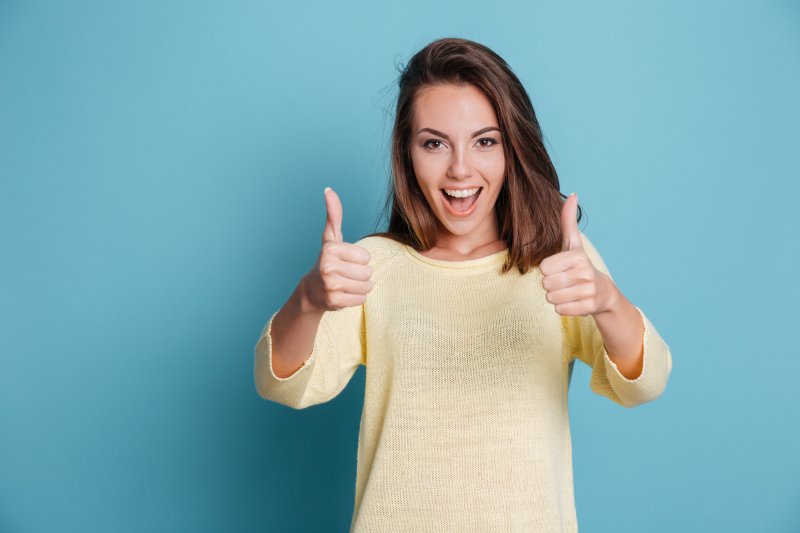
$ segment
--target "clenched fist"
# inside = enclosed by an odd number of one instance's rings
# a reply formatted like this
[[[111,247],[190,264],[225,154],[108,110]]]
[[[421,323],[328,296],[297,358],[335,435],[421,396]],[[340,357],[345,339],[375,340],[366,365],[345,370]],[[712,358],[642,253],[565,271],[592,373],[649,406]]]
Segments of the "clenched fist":
[[[338,196],[331,188],[327,187],[324,192],[327,212],[327,217],[322,238],[322,250],[313,268],[305,277],[305,294],[307,302],[315,311],[332,311],[346,307],[362,305],[372,288],[371,276],[372,270],[368,263],[371,255],[364,247],[344,242],[342,235],[342,206]]]
[[[563,240],[562,251],[542,260],[539,267],[543,275],[542,284],[546,292],[546,300],[554,305],[556,312],[562,315],[593,315],[610,309],[613,303],[614,287],[611,279],[593,266],[583,247],[576,219],[577,209],[577,195],[573,193],[566,199],[562,208],[561,219]]]

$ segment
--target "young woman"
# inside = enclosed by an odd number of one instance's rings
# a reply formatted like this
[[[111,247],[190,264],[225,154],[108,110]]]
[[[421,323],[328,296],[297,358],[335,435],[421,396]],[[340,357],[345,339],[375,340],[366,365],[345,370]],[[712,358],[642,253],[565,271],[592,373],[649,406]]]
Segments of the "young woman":
[[[347,244],[341,232],[342,208],[335,191],[325,188],[327,215],[319,258],[281,309],[271,316],[255,346],[254,379],[260,397],[298,409],[329,401],[342,391],[360,364],[366,366],[366,386],[357,457],[357,482],[351,532],[577,531],[567,399],[575,358],[591,366],[591,390],[627,408],[660,397],[671,373],[671,350],[645,315],[620,292],[594,246],[577,227],[577,195],[562,196],[556,172],[543,144],[540,128],[527,93],[505,61],[487,47],[468,40],[452,38],[433,41],[414,56],[401,74],[392,145],[391,215],[388,230]]]

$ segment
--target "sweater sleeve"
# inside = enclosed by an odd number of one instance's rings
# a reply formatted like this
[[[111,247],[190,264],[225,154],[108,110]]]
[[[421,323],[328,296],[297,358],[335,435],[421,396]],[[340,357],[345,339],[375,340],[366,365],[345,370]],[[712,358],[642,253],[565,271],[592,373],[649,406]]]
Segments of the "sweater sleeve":
[[[254,349],[254,378],[257,391],[261,397],[295,409],[300,409],[329,401],[338,395],[345,387],[361,364],[366,364],[366,342],[364,304],[323,313],[316,335],[312,351],[303,365],[291,375],[284,378],[276,377],[272,367],[272,348],[271,325],[278,311],[274,312],[263,329]]]
[[[642,341],[643,349],[643,366],[642,373],[634,379],[629,379],[622,374],[609,356],[603,342],[602,336],[593,316],[563,316],[565,341],[571,359],[576,357],[591,367],[590,387],[592,391],[621,405],[630,408],[653,400],[660,396],[665,388],[671,371],[672,363],[670,348],[641,309],[635,306],[643,321],[644,329]],[[581,232],[584,250],[595,267],[613,279],[601,256],[588,238]]]

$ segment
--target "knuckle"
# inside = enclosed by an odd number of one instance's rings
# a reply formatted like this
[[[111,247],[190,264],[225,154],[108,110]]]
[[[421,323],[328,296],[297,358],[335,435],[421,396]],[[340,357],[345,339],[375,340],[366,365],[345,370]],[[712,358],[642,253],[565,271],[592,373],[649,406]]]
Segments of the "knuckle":
[[[337,310],[340,309],[345,306],[338,295],[335,295],[331,297],[331,301],[330,306],[333,310]]]
[[[369,262],[371,259],[371,255],[367,249],[361,246],[357,246],[361,251],[361,256],[365,259],[363,259],[365,263]]]

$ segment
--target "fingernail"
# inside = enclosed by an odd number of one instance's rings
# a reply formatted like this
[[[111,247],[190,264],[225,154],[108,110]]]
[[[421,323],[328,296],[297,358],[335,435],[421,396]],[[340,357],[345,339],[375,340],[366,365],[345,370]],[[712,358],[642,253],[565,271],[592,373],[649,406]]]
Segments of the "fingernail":
[[[325,187],[324,190],[324,192],[326,192],[332,188],[328,186],[329,187]]]

